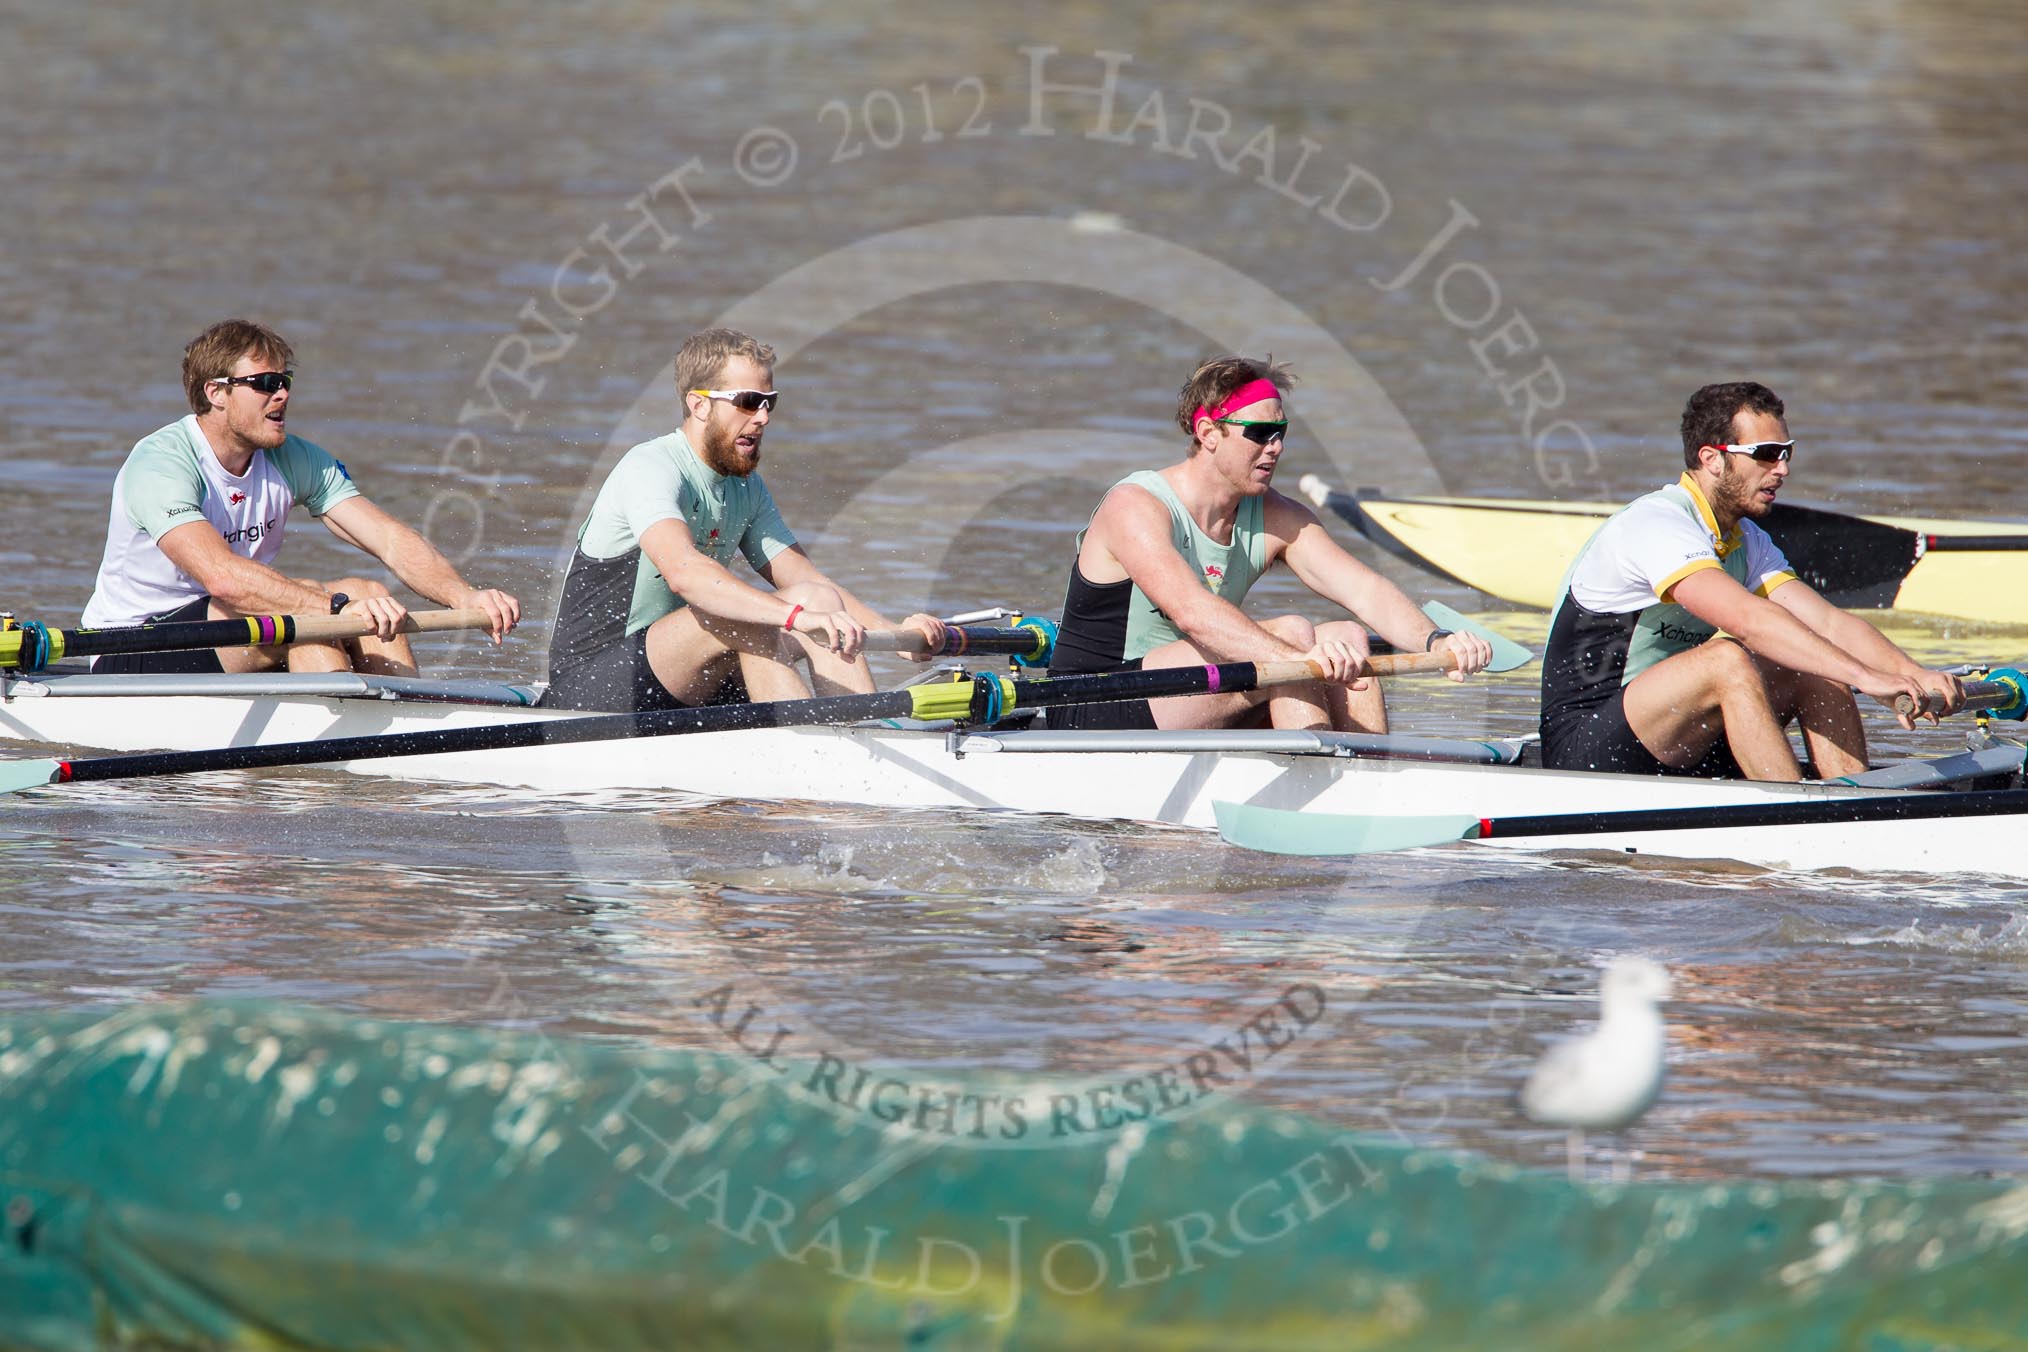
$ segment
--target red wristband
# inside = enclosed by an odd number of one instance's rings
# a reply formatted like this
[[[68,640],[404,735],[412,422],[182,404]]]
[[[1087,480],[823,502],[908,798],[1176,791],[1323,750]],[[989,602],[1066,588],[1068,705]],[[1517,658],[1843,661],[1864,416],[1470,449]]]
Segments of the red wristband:
[[[793,631],[793,625],[797,617],[805,607],[799,603],[793,606],[782,627],[786,631]]]

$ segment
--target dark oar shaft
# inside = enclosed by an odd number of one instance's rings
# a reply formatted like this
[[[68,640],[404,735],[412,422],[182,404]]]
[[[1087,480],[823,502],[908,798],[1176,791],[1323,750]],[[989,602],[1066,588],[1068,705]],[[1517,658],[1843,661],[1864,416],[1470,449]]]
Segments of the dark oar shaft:
[[[373,622],[359,615],[303,616],[271,615],[208,621],[182,622],[109,629],[45,629],[48,662],[67,656],[96,656],[282,644],[363,637],[374,632]],[[482,609],[411,612],[397,628],[404,633],[437,632],[490,627],[491,619]],[[21,666],[24,641],[32,638],[33,630],[19,629],[0,633],[0,666]]]
[[[1511,816],[1481,819],[1478,829],[1465,837],[1484,839],[1681,830],[1873,822],[2017,814],[2028,810],[2028,790],[1998,790],[1907,794],[1895,796],[1680,808]]]
[[[1921,536],[1923,552],[2014,552],[2028,550],[2028,535],[1944,535],[1929,534]]]
[[[65,763],[59,779],[70,782],[169,775],[215,770],[260,768],[523,747],[808,723],[908,716],[912,708],[908,689],[881,696],[838,696],[800,701],[613,714],[392,734],[360,736],[258,746],[106,757]]]
[[[601,715],[197,751],[166,752],[56,762],[55,782],[77,782],[436,754],[759,728],[826,725],[884,718],[988,718],[997,688],[1000,711],[1251,689],[1314,679],[1321,673],[1311,662],[1299,660],[1273,663],[1235,663],[1015,681],[993,677],[915,686],[888,692],[778,702]],[[1373,661],[1377,672],[1442,670],[1443,653]]]
[[[1023,656],[1039,661],[1047,658],[1050,646],[1049,633],[1038,627],[999,627],[947,625],[945,644],[932,655],[921,635],[912,630],[868,631],[864,645],[866,651],[909,653],[920,655],[957,656],[980,654],[1002,654]]]

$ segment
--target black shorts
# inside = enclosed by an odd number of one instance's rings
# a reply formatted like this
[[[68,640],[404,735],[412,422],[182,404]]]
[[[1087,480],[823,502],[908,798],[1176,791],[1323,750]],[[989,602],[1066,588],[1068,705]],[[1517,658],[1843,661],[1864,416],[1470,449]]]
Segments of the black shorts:
[[[654,674],[646,652],[647,630],[643,629],[551,674],[548,689],[539,702],[539,707],[604,712],[645,712],[688,707],[676,699]],[[751,701],[737,666],[703,704],[708,705],[744,704]]]
[[[1088,704],[1056,706],[1048,709],[1047,726],[1052,730],[1154,730],[1158,727],[1149,700],[1141,699],[1108,701]],[[1141,661],[1137,659],[1104,672],[1049,672],[1053,676],[1110,674],[1141,669]]]
[[[94,658],[92,672],[102,674],[222,674],[224,669],[214,649],[152,653],[108,654]],[[145,624],[196,622],[208,620],[210,597],[202,596],[172,611],[147,619]]]
[[[1722,733],[1698,764],[1678,769],[1664,765],[1640,741],[1629,726],[1624,710],[1625,686],[1614,691],[1605,702],[1588,711],[1572,712],[1542,726],[1542,761],[1546,768],[1689,777],[1745,779]]]

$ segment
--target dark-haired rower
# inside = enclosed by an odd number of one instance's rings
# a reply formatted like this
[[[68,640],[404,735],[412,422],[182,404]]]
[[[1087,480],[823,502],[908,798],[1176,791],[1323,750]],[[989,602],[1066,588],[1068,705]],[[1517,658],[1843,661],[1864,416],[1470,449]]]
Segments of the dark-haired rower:
[[[1962,685],[1948,673],[1923,668],[1869,623],[1833,605],[1799,579],[1756,519],[1767,515],[1790,474],[1793,449],[1782,401],[1760,383],[1706,385],[1690,398],[1680,423],[1685,470],[1677,483],[1638,499],[1602,524],[1571,566],[1552,620],[1543,663],[1541,728],[1544,763],[1554,768],[1796,781],[1803,773],[1785,728],[1798,723],[1814,773],[1827,779],[1867,768],[1866,735],[1852,689],[1891,705],[1897,696],[1938,696],[1947,714],[1963,706]]]

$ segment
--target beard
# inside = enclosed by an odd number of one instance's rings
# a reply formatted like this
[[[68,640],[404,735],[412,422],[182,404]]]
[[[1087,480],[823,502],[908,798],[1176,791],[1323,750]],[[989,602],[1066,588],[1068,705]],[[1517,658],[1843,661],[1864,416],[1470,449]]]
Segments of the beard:
[[[1758,495],[1747,487],[1744,474],[1736,470],[1731,455],[1727,454],[1726,463],[1716,486],[1714,508],[1732,517],[1757,519],[1766,515],[1771,509],[1771,505],[1761,500]]]
[[[758,433],[754,452],[750,460],[740,452],[730,431],[712,422],[707,422],[703,428],[702,444],[698,449],[699,457],[707,467],[716,473],[730,477],[746,477],[757,467],[759,456]]]

